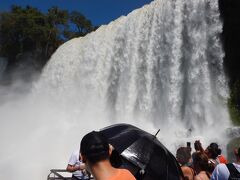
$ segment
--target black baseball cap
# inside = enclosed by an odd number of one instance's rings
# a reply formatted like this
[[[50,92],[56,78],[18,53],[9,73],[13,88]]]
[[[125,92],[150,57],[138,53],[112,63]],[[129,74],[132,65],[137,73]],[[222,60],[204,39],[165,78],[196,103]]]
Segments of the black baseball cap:
[[[81,141],[80,148],[80,153],[84,156],[85,156],[87,160],[92,163],[95,163],[99,161],[104,160],[109,158],[109,146],[108,139],[100,132],[96,131],[92,131],[84,136]]]

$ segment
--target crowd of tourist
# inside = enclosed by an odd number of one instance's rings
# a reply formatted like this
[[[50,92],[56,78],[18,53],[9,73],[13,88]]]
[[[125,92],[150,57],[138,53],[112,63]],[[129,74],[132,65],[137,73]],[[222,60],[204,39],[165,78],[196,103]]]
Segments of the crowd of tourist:
[[[192,154],[192,149],[188,146],[179,148],[176,153],[176,158],[180,165],[183,173],[184,179],[189,180],[229,180],[227,179],[236,180],[240,180],[240,148],[233,150],[236,157],[236,162],[228,162],[226,158],[221,154],[221,150],[217,143],[212,143],[204,150],[200,141],[195,141],[194,146],[194,151]]]
[[[210,143],[206,149],[203,148],[201,143],[198,139],[194,144],[193,150],[188,142],[187,146],[178,148],[176,152],[176,159],[180,166],[182,171],[182,175],[178,178],[181,180],[228,180],[240,180],[240,148],[233,150],[236,157],[236,162],[228,162],[226,158],[221,154],[221,150],[217,143]],[[113,148],[108,142],[108,140],[99,132],[93,131],[84,136],[81,142],[80,151],[78,150],[72,154],[67,167],[66,170],[73,173],[72,180],[83,179],[89,179],[92,177],[96,180],[140,180],[135,174],[135,178],[128,169],[123,169],[115,168],[113,164],[111,163],[110,158]]]

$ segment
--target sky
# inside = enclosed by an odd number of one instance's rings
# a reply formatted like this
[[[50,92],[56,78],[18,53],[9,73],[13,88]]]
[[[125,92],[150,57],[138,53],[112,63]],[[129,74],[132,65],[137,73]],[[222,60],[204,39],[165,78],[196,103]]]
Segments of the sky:
[[[17,5],[24,6],[29,5],[39,9],[44,12],[47,12],[47,8],[48,9],[53,6],[57,6],[62,9],[65,9],[69,11],[74,11],[72,10],[78,11],[85,15],[87,18],[91,20],[94,25],[98,25],[107,24],[112,21],[116,19],[122,15],[126,15],[135,9],[140,8],[145,4],[149,4],[149,3],[154,0],[0,0],[0,11],[7,11],[10,9],[11,5]]]

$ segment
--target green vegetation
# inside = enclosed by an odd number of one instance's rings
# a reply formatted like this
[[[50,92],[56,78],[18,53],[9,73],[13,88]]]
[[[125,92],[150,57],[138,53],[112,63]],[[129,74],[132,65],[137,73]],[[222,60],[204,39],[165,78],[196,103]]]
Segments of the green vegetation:
[[[228,102],[230,115],[232,119],[234,124],[236,124],[240,125],[240,65],[239,61],[240,57],[240,48],[239,44],[240,36],[240,19],[238,18],[240,15],[240,10],[239,12],[240,5],[240,1],[219,0],[219,4],[221,16],[223,21],[223,31],[222,36],[224,52],[225,52],[224,65],[226,72],[227,75],[229,79],[230,94],[230,98]]]
[[[227,157],[229,162],[235,162],[236,160],[236,158],[234,154],[234,149],[240,147],[240,138],[235,138],[231,139],[227,145]]]
[[[237,80],[234,84],[232,88],[231,87],[231,92],[230,97],[228,101],[228,105],[231,119],[232,119],[234,125],[240,125],[240,109],[239,105],[240,95],[240,80]]]
[[[92,31],[96,29],[92,24],[85,16],[80,13],[75,11],[69,13],[68,11],[59,9],[58,7],[53,7],[49,9],[47,13],[43,13],[37,9],[30,6],[23,7],[17,6],[12,6],[10,12],[0,12],[0,57],[4,57],[8,59],[8,64],[6,72],[10,72],[13,69],[15,69],[22,65],[27,57],[31,57],[31,65],[37,70],[41,71],[42,68],[53,53],[61,44],[70,39],[76,37],[83,36]],[[9,76],[9,74],[5,76]]]

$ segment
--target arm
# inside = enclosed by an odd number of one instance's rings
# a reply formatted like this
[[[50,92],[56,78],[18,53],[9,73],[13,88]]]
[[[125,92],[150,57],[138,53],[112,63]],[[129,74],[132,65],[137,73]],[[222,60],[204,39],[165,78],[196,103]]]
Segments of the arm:
[[[75,151],[72,153],[67,166],[66,169],[68,172],[74,172],[80,170],[85,169],[85,164],[81,162],[80,163],[80,167],[79,164],[79,157],[80,159],[78,151]]]
[[[196,140],[194,144],[194,147],[196,151],[204,152],[204,150],[200,141],[198,140]]]
[[[84,170],[85,168],[85,164],[83,163],[81,163],[80,166],[76,165],[72,165],[68,164],[66,170],[69,172],[74,172],[78,170]]]

